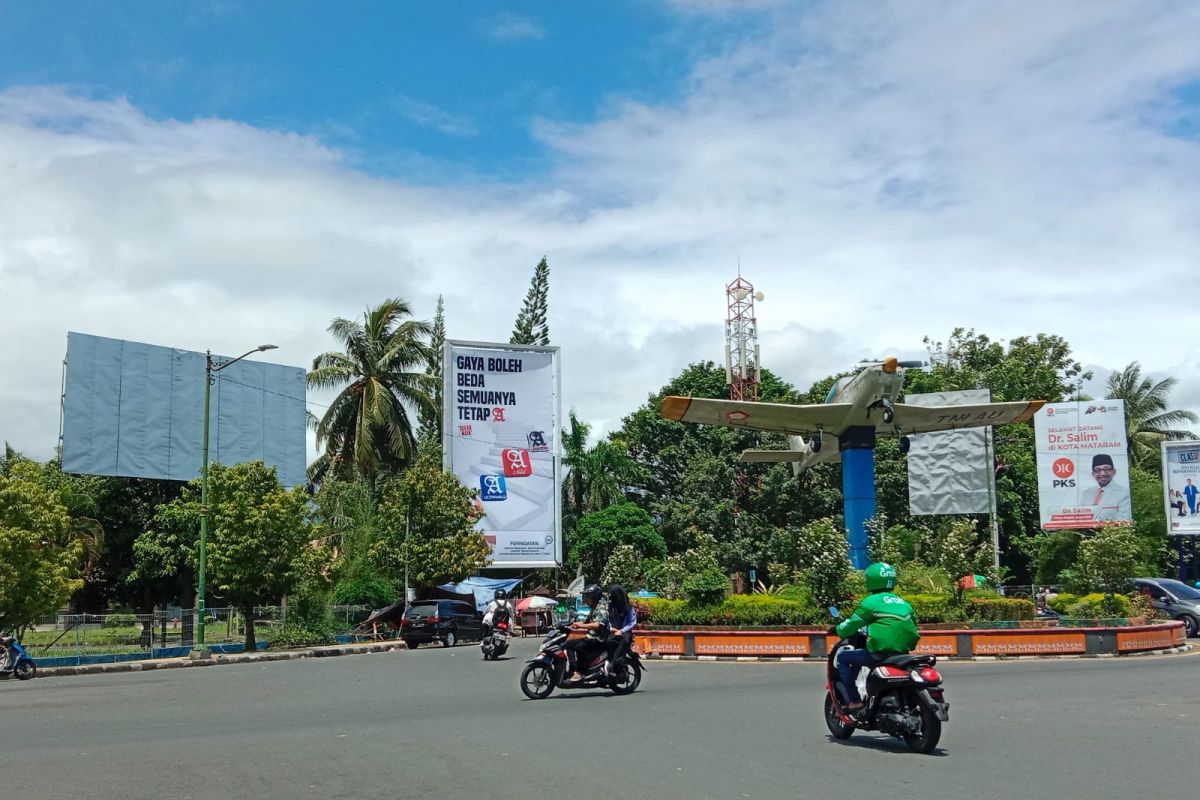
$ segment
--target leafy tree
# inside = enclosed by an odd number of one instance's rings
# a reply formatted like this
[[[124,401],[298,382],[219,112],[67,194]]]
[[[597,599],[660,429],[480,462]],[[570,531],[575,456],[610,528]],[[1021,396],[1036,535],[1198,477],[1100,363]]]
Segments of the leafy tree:
[[[530,288],[525,298],[523,306],[517,317],[512,335],[510,339],[510,344],[538,345],[545,346],[549,345],[549,335],[547,318],[548,310],[549,271],[547,259],[543,257],[536,267]]]
[[[616,547],[608,559],[600,578],[600,583],[606,586],[614,584],[619,584],[629,591],[637,589],[641,584],[642,566],[643,560],[634,546],[627,544],[623,544]]]
[[[474,529],[480,513],[472,501],[475,492],[463,486],[452,474],[444,473],[436,462],[427,458],[419,461],[385,488],[379,510],[380,537],[371,547],[370,558],[381,574],[402,586],[407,563],[409,585],[427,587],[468,577],[487,565],[491,558],[491,550],[483,534]]]
[[[427,341],[433,332],[429,323],[407,319],[412,314],[408,303],[398,299],[389,299],[364,313],[361,323],[336,317],[327,330],[343,344],[344,352],[327,352],[316,357],[307,378],[310,388],[341,388],[316,427],[317,442],[325,457],[310,467],[310,481],[317,482],[329,472],[347,478],[358,474],[372,481],[382,472],[403,470],[415,459],[416,445],[409,409],[414,408],[427,414],[436,414],[432,398],[438,381],[425,373],[434,354]]]
[[[278,601],[307,582],[319,582],[319,572],[327,563],[327,550],[314,544],[308,513],[308,495],[301,489],[285,489],[279,482],[274,468],[257,461],[230,466],[211,464],[209,470],[209,499],[210,529],[207,548],[207,574],[210,587],[246,616],[246,650],[251,651],[256,647],[253,607]],[[196,571],[198,559],[200,480],[190,482],[178,499],[159,507],[154,518],[154,526],[135,541],[136,577],[143,580],[161,579]]]
[[[626,544],[632,546],[641,558],[663,558],[667,553],[666,543],[653,526],[650,516],[642,509],[632,503],[624,502],[585,515],[579,522],[570,556],[572,560],[582,565],[585,574],[589,576],[599,576],[607,562],[619,545]]]
[[[1136,535],[1132,525],[1125,523],[1117,523],[1105,526],[1080,542],[1078,559],[1075,566],[1076,578],[1089,587],[1105,592],[1107,613],[1116,613],[1118,608],[1113,596],[1128,591],[1134,577],[1141,571],[1144,554],[1142,543]]]
[[[586,465],[587,443],[590,428],[588,424],[579,420],[573,408],[569,413],[568,427],[562,430],[563,450],[562,464],[568,470],[562,485],[563,501],[564,530],[573,531],[578,520],[585,512],[587,485]]]
[[[334,583],[331,600],[337,604],[363,604],[377,607],[392,603],[397,596],[395,583],[381,572],[371,558],[371,549],[381,536],[377,498],[369,484],[363,479],[346,480],[334,479],[322,484],[314,499],[315,517],[314,535],[318,541],[332,550],[335,559],[331,572]]]
[[[1142,377],[1140,363],[1134,360],[1122,370],[1109,376],[1107,387],[1107,398],[1124,400],[1129,454],[1132,464],[1157,466],[1161,453],[1161,442],[1165,440],[1179,440],[1192,438],[1195,433],[1177,426],[1200,422],[1200,417],[1188,410],[1167,410],[1168,395],[1178,382],[1176,377],[1168,377],[1154,384],[1148,377]]]
[[[19,631],[41,616],[54,612],[83,584],[77,577],[83,544],[70,536],[70,517],[57,496],[36,481],[13,475],[0,477],[0,631]]]
[[[961,579],[967,575],[980,574],[996,579],[991,543],[985,535],[981,535],[971,518],[958,517],[943,528],[934,540],[931,564],[944,570],[952,578],[956,605],[962,605],[964,589]]]
[[[684,583],[689,576],[712,570],[720,571],[717,556],[717,543],[712,537],[700,535],[695,545],[683,552],[674,554],[661,561],[649,559],[643,562],[643,571],[646,575],[648,588],[670,599],[679,599],[683,594]]]
[[[802,584],[808,587],[814,600],[821,606],[837,605],[846,599],[848,592],[847,583],[853,567],[849,559],[849,546],[845,530],[833,518],[825,518],[807,524],[795,531],[792,540],[794,549],[790,566],[794,568]]]
[[[700,606],[720,604],[730,590],[730,580],[720,569],[713,567],[706,567],[700,571],[689,575],[683,579],[682,594],[685,600],[691,604]]]

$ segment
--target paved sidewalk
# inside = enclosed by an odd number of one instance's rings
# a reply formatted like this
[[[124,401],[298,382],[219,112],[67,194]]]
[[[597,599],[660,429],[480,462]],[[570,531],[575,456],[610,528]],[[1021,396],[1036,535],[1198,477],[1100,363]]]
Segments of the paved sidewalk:
[[[45,668],[38,668],[37,678],[114,673],[141,672],[159,670],[290,660],[304,658],[332,657],[394,651],[406,649],[402,643],[393,641],[383,643],[332,645],[311,648],[211,656],[207,658],[194,658],[152,659],[102,664]]]

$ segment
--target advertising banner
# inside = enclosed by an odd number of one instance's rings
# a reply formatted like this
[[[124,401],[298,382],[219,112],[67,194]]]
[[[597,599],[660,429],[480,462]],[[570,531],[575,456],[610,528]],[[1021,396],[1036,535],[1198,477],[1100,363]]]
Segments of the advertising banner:
[[[1120,399],[1047,404],[1035,415],[1035,427],[1041,522],[1043,529],[1091,528],[1104,523],[1132,520],[1124,405]]]
[[[1170,535],[1200,535],[1200,441],[1162,442],[1163,481]]]
[[[444,467],[464,485],[478,492],[476,507],[484,513],[477,524],[492,547],[492,566],[530,568],[560,565],[562,557],[560,500],[561,475],[559,454],[560,406],[558,348],[454,341],[444,343],[444,394],[443,421]]]
[[[991,463],[991,426],[911,435],[907,458],[910,506],[910,513],[914,515],[957,514],[990,514],[994,487],[994,475]],[[906,394],[906,404],[941,406],[948,405],[985,404],[992,401],[989,389],[914,394]]]
[[[69,332],[63,405],[62,470],[74,473],[185,481],[199,477],[201,471],[204,411],[205,353]],[[210,388],[209,460],[229,465],[257,459],[274,468],[284,486],[298,486],[306,481],[306,370],[247,358],[215,373]],[[228,358],[213,355],[218,365]]]

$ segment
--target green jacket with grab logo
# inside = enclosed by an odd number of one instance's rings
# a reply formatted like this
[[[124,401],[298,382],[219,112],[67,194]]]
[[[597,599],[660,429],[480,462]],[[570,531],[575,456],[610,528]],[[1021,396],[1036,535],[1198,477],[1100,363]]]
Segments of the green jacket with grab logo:
[[[917,629],[917,620],[912,608],[904,599],[893,593],[884,591],[868,595],[855,610],[853,614],[837,626],[837,633],[843,640],[867,626],[867,651],[874,652],[909,653],[921,637]]]

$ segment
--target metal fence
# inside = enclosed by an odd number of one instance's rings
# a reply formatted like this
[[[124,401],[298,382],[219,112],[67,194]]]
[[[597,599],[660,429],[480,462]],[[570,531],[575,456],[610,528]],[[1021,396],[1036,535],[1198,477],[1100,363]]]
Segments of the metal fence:
[[[197,643],[198,615],[194,608],[145,614],[123,613],[99,614],[60,614],[41,618],[23,632],[21,640],[28,652],[41,663],[52,664],[83,663],[87,660],[116,660],[183,655]],[[205,613],[205,644],[220,650],[236,651],[244,641],[246,633],[246,616],[240,608],[206,608]],[[366,606],[331,606],[328,612],[334,634],[346,640],[392,638],[395,633],[377,630],[373,633],[355,630],[374,610]],[[262,606],[253,608],[255,639],[261,643],[270,643],[288,622],[289,608],[285,606]]]

